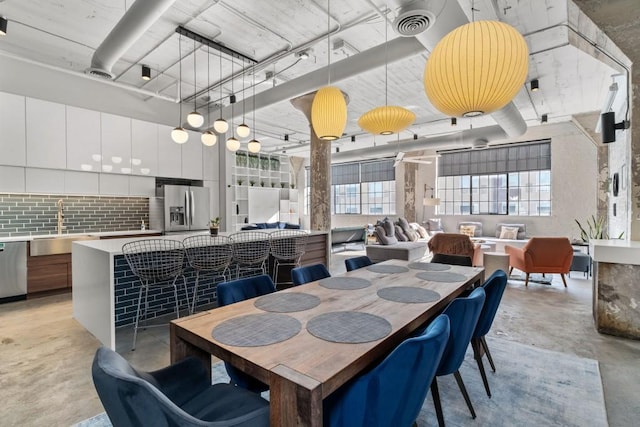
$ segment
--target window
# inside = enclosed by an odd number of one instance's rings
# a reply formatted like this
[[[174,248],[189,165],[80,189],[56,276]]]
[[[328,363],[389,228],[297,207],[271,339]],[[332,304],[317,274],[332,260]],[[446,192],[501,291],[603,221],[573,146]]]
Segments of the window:
[[[443,153],[438,166],[438,187],[441,204],[438,209],[438,214],[451,215],[498,215],[551,216],[551,169],[550,140],[536,142],[491,148],[484,150]]]
[[[395,170],[392,158],[379,161],[363,162],[332,165],[331,206],[331,213],[335,214],[394,215],[395,211],[396,196],[395,191]],[[310,172],[308,167],[306,173],[305,204],[305,214],[309,213],[310,195]]]

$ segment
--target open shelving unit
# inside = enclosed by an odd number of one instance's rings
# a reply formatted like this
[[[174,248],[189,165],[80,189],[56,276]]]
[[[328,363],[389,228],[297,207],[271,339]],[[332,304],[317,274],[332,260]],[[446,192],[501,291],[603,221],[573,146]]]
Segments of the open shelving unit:
[[[288,157],[274,154],[250,153],[243,151],[238,151],[235,155],[232,177],[233,201],[231,231],[239,231],[244,224],[253,222],[250,216],[249,202],[250,194],[249,188],[279,189],[279,221],[299,223],[298,206],[298,189],[290,189],[291,183],[291,169]],[[275,194],[271,190],[264,193]]]

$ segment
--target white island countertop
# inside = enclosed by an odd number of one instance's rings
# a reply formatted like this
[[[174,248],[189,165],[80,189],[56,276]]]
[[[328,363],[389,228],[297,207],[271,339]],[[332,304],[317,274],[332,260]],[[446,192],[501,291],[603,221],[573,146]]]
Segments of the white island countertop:
[[[590,240],[589,243],[590,254],[595,262],[636,265],[640,265],[640,241],[634,241],[615,239],[610,239],[606,240]]]
[[[122,246],[127,243],[147,239],[143,237],[138,237],[134,238],[111,239],[101,240],[95,240],[77,241],[73,242],[73,245],[80,245],[102,251],[114,255],[118,255],[122,254]],[[181,241],[190,236],[201,235],[208,235],[209,231],[201,231],[197,232],[188,232],[171,234],[162,236],[149,237],[155,239],[168,239]],[[308,231],[309,235],[327,234],[327,231]],[[279,229],[264,229],[258,231],[269,234],[273,232],[279,231]],[[221,232],[220,231],[219,236],[228,236],[235,233]]]

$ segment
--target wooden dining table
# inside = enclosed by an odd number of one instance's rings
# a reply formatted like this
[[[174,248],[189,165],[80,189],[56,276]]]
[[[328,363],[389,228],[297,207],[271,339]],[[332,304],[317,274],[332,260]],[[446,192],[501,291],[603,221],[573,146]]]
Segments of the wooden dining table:
[[[322,280],[280,291],[275,294],[298,293],[312,296],[320,303],[313,308],[282,314],[298,321],[302,327],[294,336],[277,343],[258,346],[242,346],[225,344],[211,335],[214,329],[239,317],[266,313],[255,305],[257,299],[248,300],[174,320],[170,326],[170,346],[172,364],[188,356],[199,357],[211,370],[211,354],[229,363],[270,386],[270,417],[272,426],[323,426],[323,399],[368,367],[381,360],[413,332],[441,312],[449,302],[471,285],[484,280],[484,269],[479,267],[447,266],[448,281],[424,280],[425,271],[411,267],[423,266],[400,260],[390,260],[376,265],[378,270],[385,266],[404,271],[393,273],[378,272],[366,267],[336,277],[363,279],[371,283],[366,287],[344,290],[327,287]],[[390,330],[384,337],[366,342],[355,343],[333,342],[315,336],[307,330],[310,320],[334,312],[363,313],[384,319],[390,324]],[[434,302],[393,302],[378,295],[383,289],[398,287],[419,288],[437,292]]]

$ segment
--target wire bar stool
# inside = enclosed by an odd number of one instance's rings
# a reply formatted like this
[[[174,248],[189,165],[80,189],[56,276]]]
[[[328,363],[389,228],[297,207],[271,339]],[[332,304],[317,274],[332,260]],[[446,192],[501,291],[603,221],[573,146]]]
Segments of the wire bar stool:
[[[183,243],[189,264],[196,272],[196,276],[190,313],[194,314],[197,300],[197,293],[200,275],[212,273],[214,279],[221,276],[225,282],[231,279],[231,272],[229,267],[233,256],[231,243],[228,237],[222,236],[198,235],[185,238]]]
[[[179,277],[182,277],[188,307],[188,292],[185,277],[183,273],[185,252],[182,242],[168,239],[147,239],[124,244],[122,248],[123,255],[134,275],[138,277],[141,284],[139,291],[132,350],[135,348],[140,319],[144,315],[145,328],[149,315],[148,292],[150,288],[173,287],[174,293],[176,315],[179,319],[179,302],[176,281]],[[141,308],[144,292],[144,312],[141,317]],[[159,325],[147,325],[151,326],[161,326]]]
[[[278,274],[280,265],[287,265],[299,268],[301,259],[304,255],[308,238],[308,233],[303,230],[280,230],[270,234],[270,246],[271,254],[274,258],[273,275],[273,279],[276,285],[281,284],[293,284],[293,282],[278,282]]]
[[[240,231],[229,236],[232,245],[233,257],[233,261],[236,266],[236,277],[239,278],[242,272],[261,271],[257,274],[268,274],[267,267],[267,261],[270,253],[269,234],[264,232],[254,231]]]

